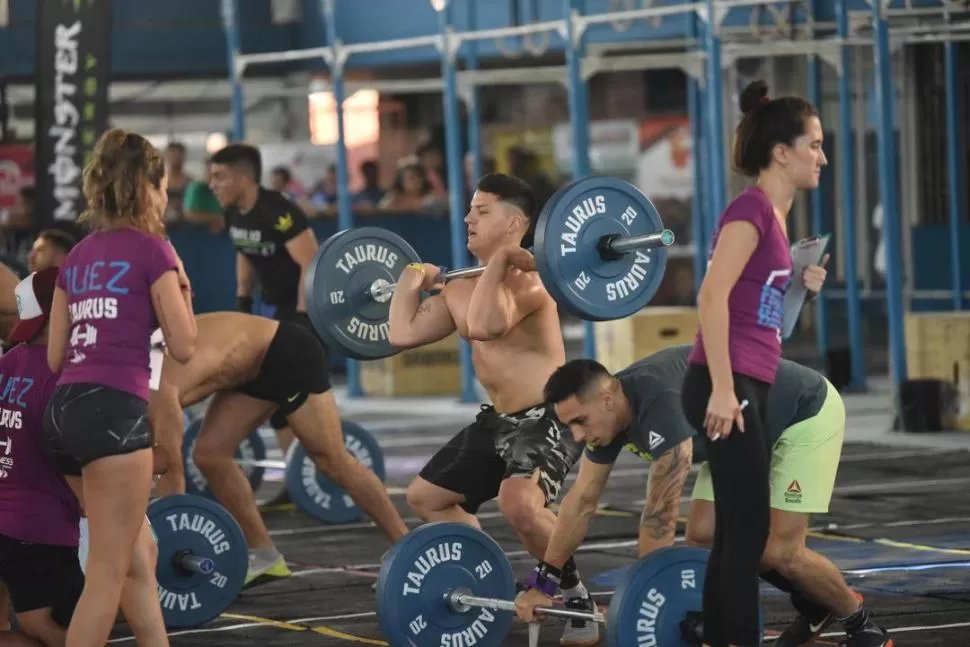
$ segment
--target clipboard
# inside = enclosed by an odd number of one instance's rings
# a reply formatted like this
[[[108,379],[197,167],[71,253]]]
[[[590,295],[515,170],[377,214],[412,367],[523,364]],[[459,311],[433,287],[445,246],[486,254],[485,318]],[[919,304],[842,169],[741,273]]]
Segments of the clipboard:
[[[782,339],[788,339],[793,332],[807,295],[807,289],[800,278],[805,268],[812,265],[816,265],[821,261],[831,236],[827,234],[822,236],[814,236],[799,240],[791,246],[792,268],[792,282],[785,295],[783,307]]]

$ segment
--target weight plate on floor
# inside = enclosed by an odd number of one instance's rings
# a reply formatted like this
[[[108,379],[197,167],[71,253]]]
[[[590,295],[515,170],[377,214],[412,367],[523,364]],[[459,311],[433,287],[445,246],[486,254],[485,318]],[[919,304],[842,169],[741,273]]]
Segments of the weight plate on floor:
[[[294,440],[287,452],[285,482],[291,501],[300,509],[321,521],[332,524],[350,523],[360,519],[364,514],[351,497],[319,471],[298,441]],[[342,421],[345,447],[360,463],[374,472],[383,483],[386,476],[383,454],[375,437],[358,424],[348,421]]]
[[[203,497],[190,495],[176,495],[159,499],[151,503],[148,510],[149,520],[158,539],[157,575],[159,598],[166,627],[171,629],[199,626],[217,617],[236,600],[244,584],[248,569],[248,548],[242,531],[235,519],[219,504]],[[201,572],[193,572],[180,566],[186,554],[205,560],[206,566]]]
[[[184,433],[182,447],[184,466],[186,493],[214,499],[214,495],[208,485],[206,478],[195,464],[192,458],[196,443],[204,420],[204,415],[187,426]],[[234,458],[241,461],[266,460],[266,447],[258,427],[242,441],[234,453]],[[249,481],[254,493],[258,491],[262,483],[264,475],[264,468],[242,463],[240,466]]]
[[[515,585],[511,566],[503,550],[492,538],[480,531],[463,524],[440,522],[420,526],[398,541],[384,558],[376,586],[376,606],[381,633],[392,647],[405,647],[451,645],[474,645],[478,647],[498,647],[504,644],[514,616],[511,612],[475,607],[462,611],[452,608],[445,600],[449,592],[460,588],[472,595],[510,600],[515,598]]]

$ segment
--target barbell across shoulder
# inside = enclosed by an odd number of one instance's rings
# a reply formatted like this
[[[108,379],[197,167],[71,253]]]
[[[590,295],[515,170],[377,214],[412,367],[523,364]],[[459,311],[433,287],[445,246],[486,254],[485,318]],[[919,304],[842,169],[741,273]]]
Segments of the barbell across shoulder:
[[[675,240],[675,235],[671,230],[665,229],[659,232],[649,234],[630,236],[615,234],[602,235],[596,244],[596,248],[601,258],[606,261],[618,260],[632,251],[671,246]],[[383,303],[390,299],[399,282],[391,283],[383,279],[377,279],[370,285],[366,291],[367,296],[379,303]],[[472,267],[445,272],[439,277],[445,282],[462,278],[471,278],[479,276],[485,272],[485,265]]]
[[[590,322],[623,319],[646,308],[661,286],[674,234],[666,228],[655,206],[639,189],[626,181],[607,177],[586,177],[566,185],[547,201],[535,222],[534,237],[535,267],[544,287],[561,311]],[[328,347],[348,358],[360,360],[382,359],[399,353],[402,349],[390,343],[390,302],[396,283],[408,264],[423,262],[409,242],[393,232],[375,227],[359,227],[336,233],[321,244],[306,270],[303,286],[308,315],[315,331]],[[482,266],[441,273],[442,282],[483,273]]]
[[[475,596],[468,589],[460,587],[445,594],[445,601],[453,610],[459,613],[465,613],[474,608],[485,608],[493,610],[510,611],[516,611],[515,603],[507,600]],[[536,615],[583,620],[601,623],[605,623],[605,616],[599,612],[585,612],[553,607],[537,607],[533,610]]]

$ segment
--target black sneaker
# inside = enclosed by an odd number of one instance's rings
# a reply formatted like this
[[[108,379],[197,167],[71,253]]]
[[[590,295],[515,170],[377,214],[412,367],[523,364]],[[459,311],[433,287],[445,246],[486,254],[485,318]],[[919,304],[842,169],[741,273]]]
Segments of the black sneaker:
[[[869,621],[864,628],[857,632],[848,634],[842,643],[848,647],[894,647],[894,642],[886,630]]]
[[[775,643],[775,647],[806,647],[812,645],[825,630],[838,620],[836,615],[803,599],[803,604],[797,604],[793,596],[793,602],[800,611],[793,623],[779,636]],[[860,605],[863,601],[863,597],[857,593],[855,593]]]
[[[825,615],[813,617],[801,614],[797,616],[793,623],[781,634],[775,642],[775,647],[806,647],[813,644],[823,631],[836,621],[835,615],[827,612]]]

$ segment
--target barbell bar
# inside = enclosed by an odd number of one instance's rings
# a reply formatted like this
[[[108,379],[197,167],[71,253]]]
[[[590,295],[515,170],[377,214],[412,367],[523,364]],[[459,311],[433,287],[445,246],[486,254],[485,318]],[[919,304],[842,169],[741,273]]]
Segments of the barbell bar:
[[[674,243],[674,233],[665,227],[654,205],[637,187],[616,178],[588,177],[565,186],[548,200],[536,222],[533,252],[536,268],[545,288],[562,309],[582,319],[599,322],[631,316],[647,305],[659,289],[667,262],[667,248]],[[317,333],[328,345],[348,357],[361,360],[381,359],[401,351],[390,343],[389,308],[390,295],[407,265],[423,261],[410,244],[397,234],[381,228],[363,227],[340,231],[323,242],[307,268],[303,287],[308,315]],[[444,280],[481,275],[484,265],[444,273]]]
[[[445,594],[445,601],[458,613],[465,613],[475,607],[496,610],[516,612],[516,607],[514,602],[502,599],[476,596],[467,588],[457,588]],[[605,616],[599,612],[586,612],[554,607],[535,607],[535,615],[584,620],[600,623],[605,623]]]
[[[602,258],[612,260],[618,260],[625,254],[638,249],[648,249],[673,245],[675,238],[674,233],[669,228],[657,233],[634,236],[606,235],[601,236],[596,246]],[[367,294],[376,301],[384,302],[390,299],[399,282],[390,283],[383,279],[376,279],[367,290]],[[480,265],[457,270],[445,271],[436,278],[440,279],[443,283],[457,279],[477,277],[484,273],[486,266]],[[535,252],[533,247],[530,251]]]

